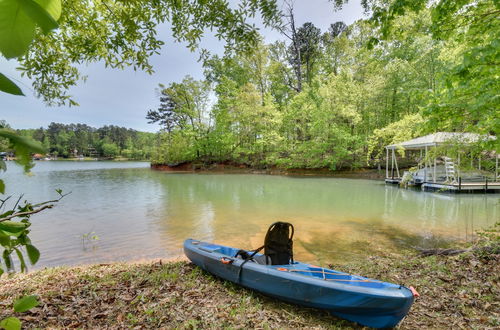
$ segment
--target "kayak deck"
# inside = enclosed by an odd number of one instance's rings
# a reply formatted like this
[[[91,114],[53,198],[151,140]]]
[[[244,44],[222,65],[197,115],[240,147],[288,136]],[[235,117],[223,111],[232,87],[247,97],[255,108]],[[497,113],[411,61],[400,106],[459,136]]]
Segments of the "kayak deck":
[[[327,281],[340,282],[351,285],[373,288],[400,288],[400,285],[395,284],[346,273],[330,269],[298,262],[294,262],[293,264],[283,265],[265,265],[265,266],[276,270],[293,274],[300,276],[306,276],[310,278],[319,279]],[[208,252],[215,252],[233,258],[240,249],[208,243],[201,242],[197,244],[199,248]],[[251,250],[246,252],[251,253]],[[262,254],[255,254],[258,256]]]

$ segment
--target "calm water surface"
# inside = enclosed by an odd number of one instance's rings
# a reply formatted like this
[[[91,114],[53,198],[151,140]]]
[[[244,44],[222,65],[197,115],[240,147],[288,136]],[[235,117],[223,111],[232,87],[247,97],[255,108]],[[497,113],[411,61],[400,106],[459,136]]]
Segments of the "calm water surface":
[[[42,255],[37,267],[85,263],[176,257],[182,255],[182,241],[189,237],[245,248],[255,248],[261,245],[268,225],[277,220],[291,221],[296,227],[295,247],[297,260],[316,263],[347,262],[360,255],[394,252],[410,246],[441,246],[452,240],[471,240],[475,230],[492,225],[500,219],[500,195],[451,195],[405,190],[376,181],[332,178],[313,178],[259,175],[217,174],[189,174],[156,172],[149,169],[149,162],[67,162],[47,161],[38,162],[30,178],[10,161],[8,171],[0,176],[6,181],[8,194],[25,193],[25,198],[31,201],[41,201],[57,197],[56,187],[71,193],[55,207],[32,217],[32,241],[41,251]]]

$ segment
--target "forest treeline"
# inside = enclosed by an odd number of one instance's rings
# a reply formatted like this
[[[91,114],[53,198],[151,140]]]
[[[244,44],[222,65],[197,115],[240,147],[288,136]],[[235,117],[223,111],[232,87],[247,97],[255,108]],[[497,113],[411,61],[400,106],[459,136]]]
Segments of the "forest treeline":
[[[144,160],[150,158],[156,139],[156,134],[147,132],[142,132],[127,128],[110,125],[97,128],[91,127],[85,124],[62,124],[53,122],[47,128],[29,129],[20,129],[16,131],[21,135],[29,137],[37,141],[41,142],[45,149],[49,155],[61,158],[76,157],[82,156],[96,158],[109,158],[122,157],[137,160]],[[0,145],[3,151],[8,151],[8,145]],[[4,122],[1,127],[8,126]]]
[[[269,44],[261,42],[251,54],[227,54],[223,56],[209,56],[204,59],[205,79],[196,80],[188,76],[182,81],[158,87],[160,107],[147,113],[147,120],[163,125],[158,144],[152,156],[153,163],[172,164],[184,162],[229,162],[259,167],[276,166],[288,168],[350,168],[379,163],[384,145],[437,131],[457,131],[496,135],[500,130],[498,99],[499,13],[494,1],[477,1],[450,7],[424,6],[418,10],[407,10],[404,16],[391,15],[388,25],[374,24],[373,20],[360,20],[348,26],[342,22],[333,22],[327,31],[322,31],[311,23],[296,25],[291,5],[283,11],[282,40]]]

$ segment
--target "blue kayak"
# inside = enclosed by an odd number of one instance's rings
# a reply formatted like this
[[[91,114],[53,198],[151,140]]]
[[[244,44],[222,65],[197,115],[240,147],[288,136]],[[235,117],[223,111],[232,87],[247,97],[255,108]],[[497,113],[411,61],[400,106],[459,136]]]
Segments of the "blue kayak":
[[[394,327],[406,316],[414,300],[413,292],[408,288],[403,286],[371,279],[297,262],[284,265],[265,265],[253,261],[244,263],[243,259],[234,257],[240,249],[188,239],[184,243],[184,251],[186,255],[193,263],[214,275],[284,301],[308,307],[323,309],[328,311],[337,316],[366,326],[378,328]]]

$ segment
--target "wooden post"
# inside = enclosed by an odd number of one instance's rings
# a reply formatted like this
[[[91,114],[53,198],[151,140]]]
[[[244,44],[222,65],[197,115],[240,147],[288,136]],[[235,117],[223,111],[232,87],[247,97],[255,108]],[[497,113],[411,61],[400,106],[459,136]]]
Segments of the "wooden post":
[[[461,189],[461,177],[458,178],[459,185],[459,189],[458,189],[460,193]]]
[[[389,171],[388,167],[389,161],[389,150],[386,146],[386,178],[390,177],[389,176]]]
[[[400,178],[400,175],[397,163],[397,159],[395,154],[395,150],[393,148],[393,153],[394,161],[396,169],[397,177]]]
[[[434,160],[434,164],[433,175],[433,180],[435,184],[436,181],[436,169],[437,161],[435,156]]]
[[[424,167],[424,182],[427,182],[427,159],[428,151],[427,146],[425,146],[425,150]]]
[[[498,176],[499,178],[498,174],[499,160],[500,155],[496,155],[496,162],[495,177],[495,182],[498,181]]]
[[[394,179],[394,149],[392,149],[391,152],[391,165],[392,179]]]
[[[478,156],[478,169],[481,170],[481,158],[482,157]]]

